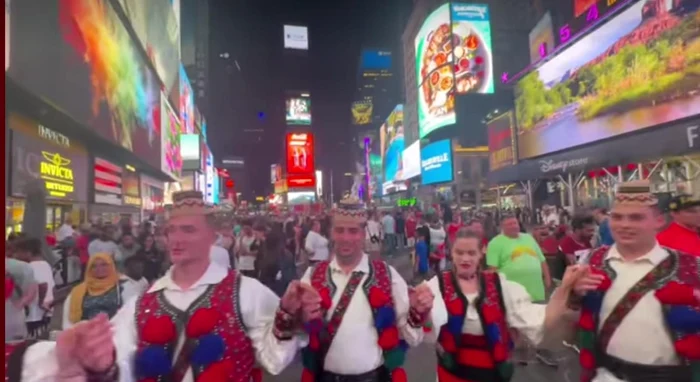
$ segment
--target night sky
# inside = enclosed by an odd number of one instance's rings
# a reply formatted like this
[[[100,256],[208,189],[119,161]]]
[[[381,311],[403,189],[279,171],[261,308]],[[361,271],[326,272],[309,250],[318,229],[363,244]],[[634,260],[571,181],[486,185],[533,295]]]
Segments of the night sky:
[[[351,184],[343,184],[337,177],[353,168],[350,145],[356,129],[350,123],[350,107],[356,86],[359,56],[362,47],[386,47],[394,51],[394,66],[400,71],[403,55],[398,49],[403,25],[410,12],[412,0],[300,1],[211,0],[210,79],[209,141],[216,156],[241,155],[245,157],[253,188],[257,194],[271,190],[269,179],[269,165],[283,160],[284,120],[284,91],[300,77],[308,84],[312,99],[312,125],[317,141],[317,167],[327,173],[330,169],[336,174],[336,193],[348,188]],[[307,70],[286,66],[290,61],[285,57],[282,46],[282,24],[308,25],[310,45]],[[264,130],[258,142],[257,135],[241,132],[244,128]],[[229,60],[220,59],[219,54],[225,52],[231,54]],[[264,118],[259,117],[260,112],[264,113]]]

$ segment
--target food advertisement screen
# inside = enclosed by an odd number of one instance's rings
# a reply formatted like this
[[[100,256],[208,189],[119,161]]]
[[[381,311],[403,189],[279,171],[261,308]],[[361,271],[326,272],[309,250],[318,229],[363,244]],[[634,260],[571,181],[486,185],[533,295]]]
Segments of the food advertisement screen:
[[[700,40],[700,9],[696,7],[684,7],[685,1],[655,1],[656,8],[650,8],[647,1],[638,1],[540,67],[519,80],[515,87],[515,102],[518,131],[518,154],[520,158],[532,158],[694,116],[700,114]]]
[[[551,51],[555,48],[555,39],[551,15],[548,11],[534,27],[529,34],[529,42],[530,62],[533,63],[537,62],[547,55]]]
[[[514,116],[512,110],[488,122],[487,127],[490,170],[492,171],[515,164],[514,145]]]
[[[389,187],[398,191],[405,189],[402,172],[403,165],[402,156],[405,146],[403,120],[403,105],[397,105],[380,129],[380,142],[382,157],[382,167],[384,176],[383,193],[386,194]],[[402,187],[392,187],[392,184],[397,180]]]
[[[351,110],[352,116],[353,125],[366,125],[372,122],[373,109],[373,105],[372,101],[368,100],[360,101],[353,102]]]
[[[313,139],[313,135],[309,133],[289,133],[287,136],[286,147],[287,145],[287,175],[304,174],[314,174],[315,168],[314,164]]]
[[[311,125],[311,102],[309,97],[296,97],[287,99],[286,104],[286,123],[289,125]]]
[[[450,23],[450,8],[448,2],[429,15],[418,32],[415,41],[416,62],[418,95],[417,107],[418,113],[419,137],[422,138],[436,129],[456,123],[453,63],[452,62],[452,47]]]
[[[453,181],[452,149],[450,140],[446,139],[432,143],[426,146],[421,148],[421,163],[422,185],[428,185]]]
[[[159,122],[156,118],[160,108],[160,85],[157,75],[150,69],[146,58],[138,47],[138,42],[133,40],[110,2],[106,0],[65,0],[59,1],[24,0],[11,2],[11,61],[7,74],[28,92],[34,94],[64,113],[91,132],[130,151],[156,169],[161,167],[160,146],[161,142]]]
[[[494,90],[492,47],[490,13],[488,5],[480,4],[471,4],[451,3],[451,15],[453,47],[455,87],[458,94],[476,93],[483,94],[492,94]]]

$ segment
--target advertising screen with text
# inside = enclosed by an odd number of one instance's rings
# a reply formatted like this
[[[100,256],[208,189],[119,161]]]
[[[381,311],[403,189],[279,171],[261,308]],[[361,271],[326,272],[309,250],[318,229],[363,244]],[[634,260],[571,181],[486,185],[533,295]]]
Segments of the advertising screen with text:
[[[447,139],[432,143],[426,146],[421,148],[421,163],[422,185],[428,185],[453,181],[453,173],[452,152],[451,141]]]
[[[700,111],[700,55],[700,8],[685,7],[683,1],[654,1],[655,8],[650,7],[648,1],[636,1],[631,5],[518,81],[515,87],[515,105],[518,130],[518,154],[520,158],[533,158],[698,115]]]
[[[314,174],[315,169],[314,162],[314,152],[313,135],[310,133],[288,133],[286,140],[286,150],[287,172],[288,176],[297,174],[302,175]]]

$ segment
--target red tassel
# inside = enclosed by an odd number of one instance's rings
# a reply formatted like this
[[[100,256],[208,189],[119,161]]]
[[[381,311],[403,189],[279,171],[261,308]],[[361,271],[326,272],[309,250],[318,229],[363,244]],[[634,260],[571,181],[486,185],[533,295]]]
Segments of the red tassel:
[[[372,307],[376,309],[387,305],[391,302],[390,298],[378,287],[372,287],[369,292],[369,302]]]
[[[253,368],[251,372],[251,378],[253,382],[262,382],[262,379],[263,375],[262,370],[258,368]]]
[[[315,382],[315,374],[309,370],[305,368],[302,370],[301,382]]]
[[[692,286],[685,284],[681,284],[675,281],[671,281],[661,288],[656,291],[655,294],[656,298],[663,304],[670,305],[700,305],[694,295],[694,291]]]
[[[584,330],[589,331],[594,331],[595,329],[595,321],[591,312],[587,310],[582,310],[580,315],[579,322],[579,327]]]
[[[596,364],[595,359],[595,358],[589,349],[581,349],[579,359],[581,367],[585,369],[590,370],[594,369]]]
[[[378,343],[380,347],[384,350],[389,350],[395,348],[399,343],[399,333],[396,327],[389,327],[382,331],[378,339]]]
[[[319,350],[320,346],[320,341],[317,334],[311,334],[309,337],[309,345],[308,345],[310,349],[315,351]]]
[[[695,361],[700,360],[700,334],[694,334],[692,335],[687,335],[681,338],[675,342],[675,348],[677,353],[682,356],[690,360]]]
[[[505,345],[499,342],[493,345],[493,355],[494,361],[499,363],[501,362],[505,362],[508,358],[508,353],[507,349]]]
[[[404,369],[402,368],[395,368],[391,373],[391,382],[407,382],[407,375]]]

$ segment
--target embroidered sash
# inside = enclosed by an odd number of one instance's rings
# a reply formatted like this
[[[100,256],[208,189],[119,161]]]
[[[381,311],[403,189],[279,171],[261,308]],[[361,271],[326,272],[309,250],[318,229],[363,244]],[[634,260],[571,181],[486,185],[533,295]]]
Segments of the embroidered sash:
[[[676,261],[674,256],[668,256],[667,258],[651,270],[632,287],[627,292],[617,304],[606,319],[602,324],[598,336],[598,343],[599,349],[605,352],[613,335],[623,320],[634,308],[637,304],[645,295],[658,287],[660,280],[670,277]],[[605,266],[608,272],[614,273],[606,260]]]
[[[329,348],[342,322],[342,320],[349,306],[350,302],[364,275],[364,273],[360,271],[354,271],[352,274],[342,293],[341,297],[326,326],[328,337],[326,341],[325,351]]]

